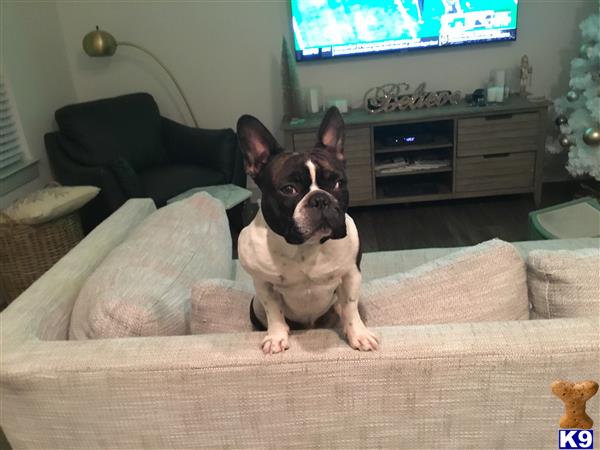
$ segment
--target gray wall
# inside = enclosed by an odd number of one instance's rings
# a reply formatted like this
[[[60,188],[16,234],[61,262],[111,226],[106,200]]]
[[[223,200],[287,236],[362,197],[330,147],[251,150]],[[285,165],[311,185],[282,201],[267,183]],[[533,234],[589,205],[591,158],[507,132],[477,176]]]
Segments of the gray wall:
[[[0,62],[9,80],[31,157],[40,159],[40,174],[39,178],[0,198],[0,209],[17,198],[32,190],[47,184],[51,177],[47,161],[43,138],[44,133],[54,128],[53,114],[56,109],[67,103],[77,101],[66,56],[62,30],[59,20],[55,1],[35,2],[3,1],[0,10]]]
[[[81,37],[96,25],[113,33],[117,40],[129,40],[146,46],[160,56],[179,79],[202,126],[211,127],[231,127],[241,113],[251,113],[262,119],[270,127],[278,127],[282,115],[279,67],[281,37],[285,34],[290,40],[288,1],[150,2],[142,6],[139,2],[63,2],[58,5],[64,32],[68,58],[78,98],[83,100],[145,89],[156,97],[162,112],[178,120],[186,119],[182,104],[168,79],[150,59],[134,49],[121,48],[115,57],[101,60],[88,58],[81,50]],[[423,80],[433,89],[458,89],[469,92],[487,82],[490,70],[496,68],[517,69],[521,56],[527,53],[534,68],[533,89],[535,93],[554,97],[566,89],[570,59],[575,55],[579,46],[579,22],[597,8],[597,0],[583,1],[520,0],[518,41],[447,49],[432,49],[407,53],[304,63],[299,64],[299,77],[303,87],[320,86],[326,97],[348,97],[354,106],[360,106],[364,92],[369,87],[383,83],[406,81],[414,87]]]

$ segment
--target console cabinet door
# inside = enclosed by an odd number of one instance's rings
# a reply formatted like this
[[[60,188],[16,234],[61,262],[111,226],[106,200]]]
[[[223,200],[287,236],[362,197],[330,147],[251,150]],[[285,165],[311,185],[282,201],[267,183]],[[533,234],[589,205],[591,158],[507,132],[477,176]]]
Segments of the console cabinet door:
[[[363,127],[361,128],[347,128],[345,131],[345,143],[344,147],[346,162],[346,172],[348,179],[348,186],[351,205],[359,202],[372,200],[373,196],[373,187],[371,143],[370,127]],[[316,130],[308,132],[294,133],[293,138],[293,142],[294,150],[300,152],[308,151],[314,148],[317,139]]]

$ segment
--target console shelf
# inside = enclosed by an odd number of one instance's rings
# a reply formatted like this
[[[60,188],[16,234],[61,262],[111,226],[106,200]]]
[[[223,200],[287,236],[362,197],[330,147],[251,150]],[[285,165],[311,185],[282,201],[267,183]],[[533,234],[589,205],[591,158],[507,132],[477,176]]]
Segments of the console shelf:
[[[445,142],[427,144],[417,145],[406,145],[389,147],[383,146],[375,146],[375,154],[383,154],[396,153],[417,151],[435,149],[441,149],[450,147],[454,146],[452,142],[445,141]]]
[[[534,103],[513,95],[503,103],[482,107],[473,107],[463,103],[435,108],[377,114],[356,110],[344,115],[345,125],[345,155],[351,206],[358,206],[523,193],[533,193],[537,205],[540,201],[543,154],[546,133],[548,101]],[[324,113],[310,115],[299,121],[284,119],[282,126],[285,136],[285,148],[289,151],[306,151],[312,149],[316,139],[316,134]],[[384,173],[377,173],[377,167],[383,164],[440,161],[449,161],[449,166]]]
[[[385,178],[403,176],[416,175],[430,173],[435,173],[452,172],[452,167],[440,167],[442,168],[426,169],[414,169],[410,171],[392,172],[389,173],[375,174],[375,178]]]

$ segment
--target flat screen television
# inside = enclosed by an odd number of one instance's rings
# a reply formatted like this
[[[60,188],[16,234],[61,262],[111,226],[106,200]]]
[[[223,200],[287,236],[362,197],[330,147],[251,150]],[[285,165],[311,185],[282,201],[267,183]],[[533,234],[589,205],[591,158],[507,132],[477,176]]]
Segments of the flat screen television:
[[[298,61],[405,50],[497,41],[516,40],[518,0],[291,0],[292,23],[295,43],[295,54]]]

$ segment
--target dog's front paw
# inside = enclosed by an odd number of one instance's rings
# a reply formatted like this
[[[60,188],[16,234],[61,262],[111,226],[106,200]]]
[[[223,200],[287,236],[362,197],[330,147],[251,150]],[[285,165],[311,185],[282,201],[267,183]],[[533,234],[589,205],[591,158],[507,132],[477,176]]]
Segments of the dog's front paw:
[[[262,349],[265,354],[273,354],[283,352],[289,348],[288,335],[288,331],[286,330],[269,331],[267,335],[262,342]]]
[[[346,327],[345,332],[349,345],[356,350],[365,351],[370,351],[377,350],[379,346],[379,338],[363,324],[358,325],[350,325]]]

